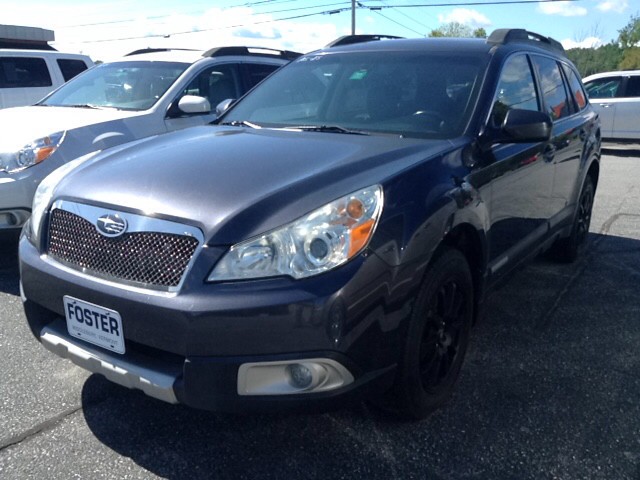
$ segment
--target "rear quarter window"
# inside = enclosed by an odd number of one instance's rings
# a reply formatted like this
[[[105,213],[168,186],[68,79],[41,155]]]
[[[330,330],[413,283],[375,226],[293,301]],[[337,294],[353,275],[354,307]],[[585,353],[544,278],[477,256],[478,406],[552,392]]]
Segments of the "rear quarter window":
[[[48,87],[53,85],[48,68],[44,59],[33,57],[0,57],[0,88]]]
[[[88,68],[84,61],[75,59],[57,59],[57,63],[62,73],[65,82],[69,80],[84,71]]]

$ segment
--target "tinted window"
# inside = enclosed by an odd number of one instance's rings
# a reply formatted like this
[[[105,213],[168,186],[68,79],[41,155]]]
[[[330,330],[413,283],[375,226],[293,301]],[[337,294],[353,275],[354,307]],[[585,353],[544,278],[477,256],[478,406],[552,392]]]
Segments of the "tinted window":
[[[625,94],[625,97],[640,97],[640,76],[632,76],[629,77]]]
[[[541,89],[546,106],[547,112],[554,121],[569,115],[571,112],[571,105],[567,97],[567,93],[561,72],[558,63],[551,58],[534,55],[532,59],[538,70]]]
[[[175,62],[153,62],[133,61],[131,62],[118,62],[100,65],[69,81],[43,101],[43,105],[108,107],[129,110],[145,110],[153,106],[189,65]]]
[[[274,71],[280,67],[279,65],[259,64],[253,64],[249,63],[244,65],[247,81],[247,89],[251,88],[260,82]]]
[[[224,117],[224,121],[246,120],[269,127],[285,127],[331,125],[359,131],[389,133],[418,137],[449,138],[460,134],[469,116],[479,81],[483,74],[486,59],[461,54],[416,52],[396,52],[392,55],[381,52],[354,52],[331,55],[311,55],[297,60],[276,72],[239,103]]]
[[[84,61],[75,59],[58,59],[57,62],[59,66],[63,76],[64,80],[67,81],[87,69],[87,66]]]
[[[569,86],[572,93],[574,99],[579,110],[581,110],[586,107],[587,103],[586,99],[586,95],[578,78],[574,71],[566,65],[563,65],[564,70],[567,78],[568,78]]]
[[[199,73],[184,91],[183,94],[200,96],[208,99],[212,109],[215,109],[216,105],[222,101],[231,98],[235,99],[239,97],[238,80],[237,70],[235,65],[227,64],[222,64],[207,69]]]
[[[0,88],[44,87],[52,86],[52,82],[45,60],[41,58],[15,57],[0,57]]]
[[[509,58],[505,63],[502,70],[497,88],[491,117],[493,125],[497,127],[502,124],[508,111],[512,109],[530,110],[539,111],[539,104],[532,72],[528,61],[526,55],[517,55]]]
[[[611,98],[616,97],[622,81],[622,77],[607,77],[605,78],[595,79],[585,84],[585,87],[590,98]]]

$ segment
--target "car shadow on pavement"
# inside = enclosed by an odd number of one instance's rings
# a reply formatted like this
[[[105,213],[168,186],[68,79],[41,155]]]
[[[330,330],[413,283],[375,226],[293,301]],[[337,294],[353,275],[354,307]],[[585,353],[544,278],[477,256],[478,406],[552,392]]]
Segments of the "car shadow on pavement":
[[[604,155],[612,155],[620,157],[631,157],[640,158],[640,144],[635,145],[603,145],[601,152]]]
[[[402,421],[362,403],[339,411],[320,414],[242,415],[216,414],[163,403],[113,384],[94,374],[83,386],[83,414],[89,429],[101,443],[159,477],[174,479],[223,478],[380,478],[543,478],[552,474],[560,478],[589,478],[597,470],[605,478],[635,479],[640,472],[637,427],[640,416],[640,384],[637,346],[640,342],[638,281],[640,277],[640,241],[620,236],[589,234],[589,249],[574,265],[558,264],[543,256],[520,270],[488,300],[488,314],[474,330],[470,351],[452,401],[422,422]]]

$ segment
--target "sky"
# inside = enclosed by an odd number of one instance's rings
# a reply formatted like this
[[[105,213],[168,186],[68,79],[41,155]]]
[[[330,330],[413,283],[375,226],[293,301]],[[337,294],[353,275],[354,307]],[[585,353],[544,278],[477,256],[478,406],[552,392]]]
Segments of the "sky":
[[[305,0],[113,0],[71,0],[7,2],[0,0],[0,23],[54,29],[56,41],[51,44],[60,51],[88,54],[93,60],[110,61],[138,48],[163,47],[204,49],[226,45],[243,45],[294,50],[305,53],[322,47],[336,38],[351,32],[351,1],[326,0],[322,3]],[[356,33],[374,33],[412,38],[428,36],[429,32],[446,23],[455,21],[475,29],[481,27],[489,33],[495,28],[523,28],[560,40],[566,48],[598,46],[617,39],[619,30],[629,23],[632,16],[640,14],[640,0],[548,0],[539,2],[528,0],[359,0],[356,12]],[[505,1],[510,3],[488,5]]]

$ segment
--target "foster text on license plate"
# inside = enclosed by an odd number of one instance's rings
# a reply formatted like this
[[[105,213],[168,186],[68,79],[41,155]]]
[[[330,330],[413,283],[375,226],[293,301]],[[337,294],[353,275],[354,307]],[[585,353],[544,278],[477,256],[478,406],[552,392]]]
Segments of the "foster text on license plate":
[[[121,354],[125,353],[124,337],[122,327],[122,321],[118,312],[68,296],[64,296],[63,300],[68,331],[71,336],[99,346],[108,350]]]

